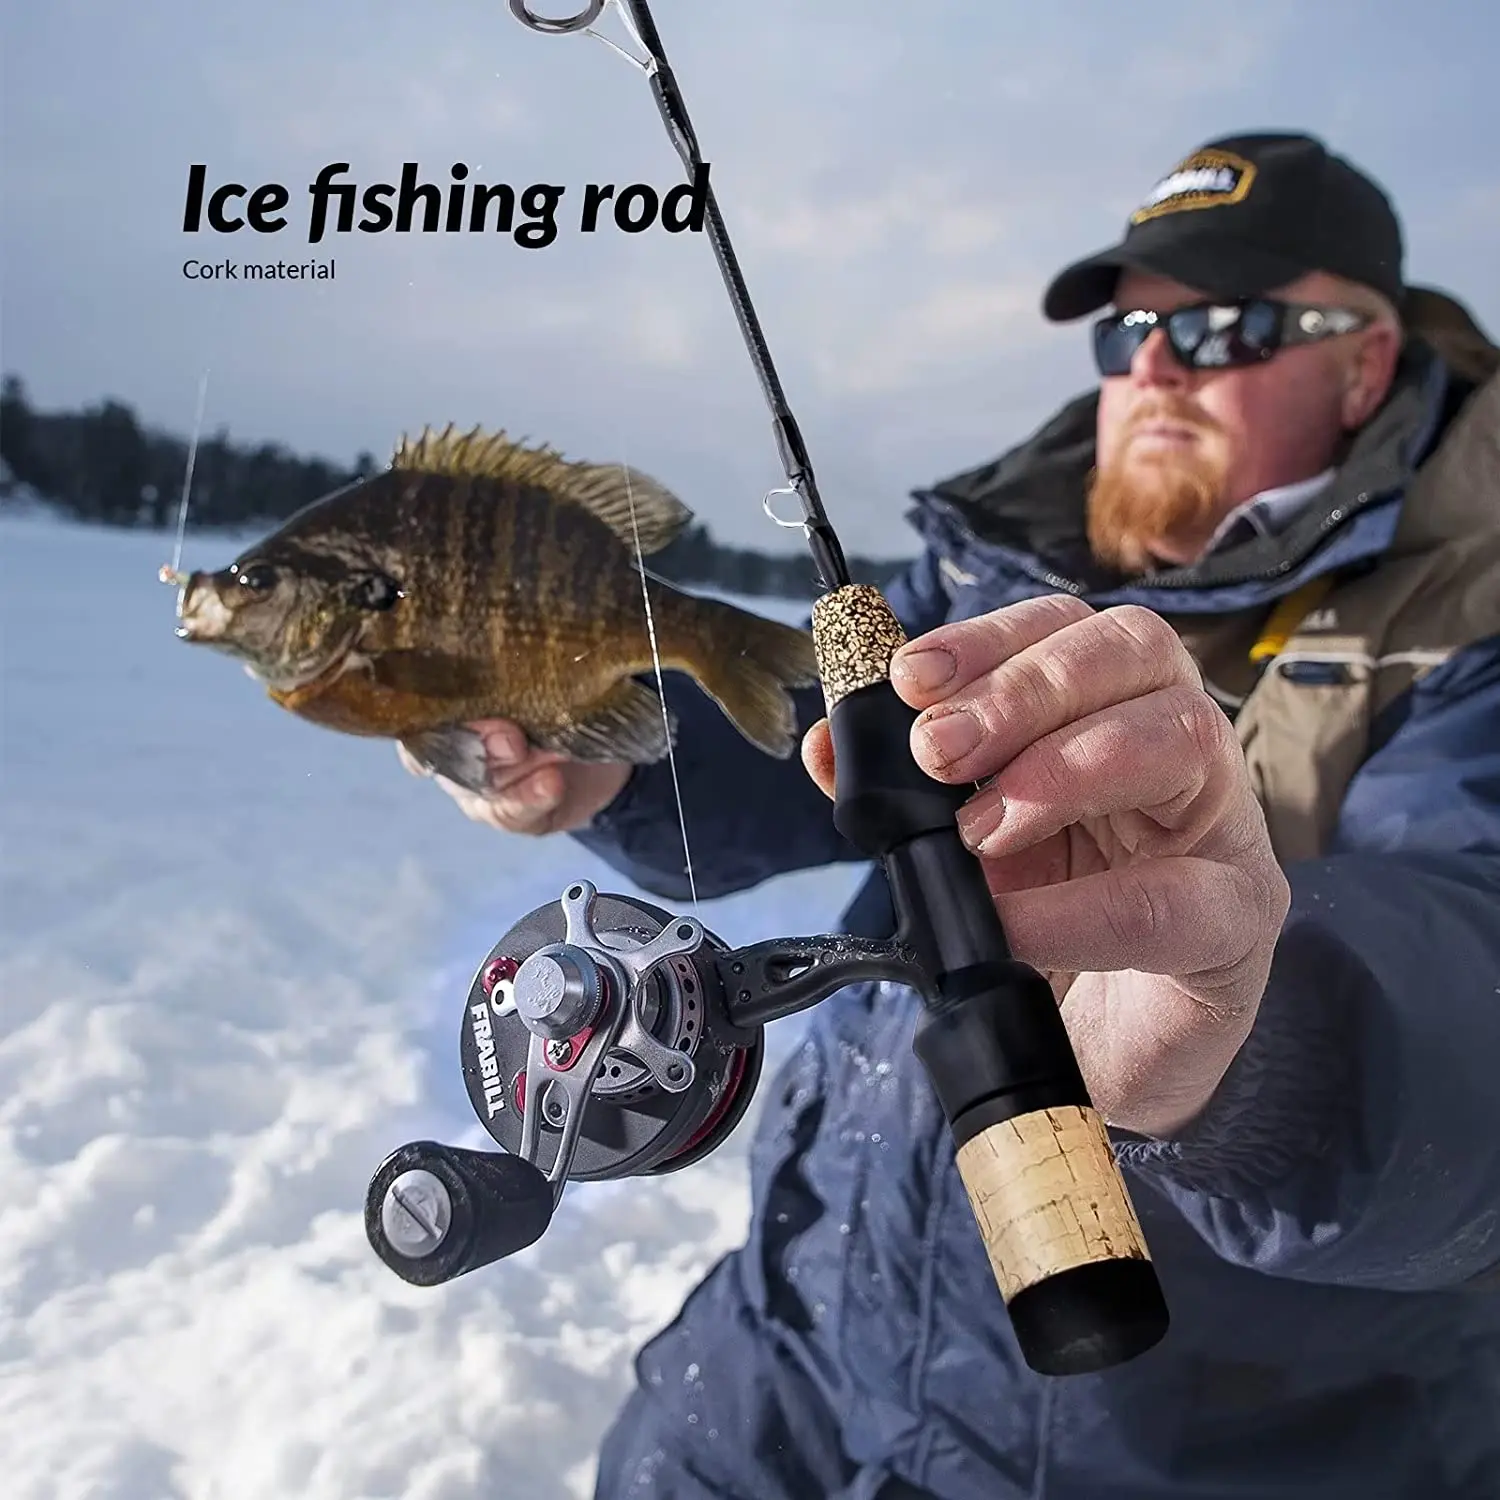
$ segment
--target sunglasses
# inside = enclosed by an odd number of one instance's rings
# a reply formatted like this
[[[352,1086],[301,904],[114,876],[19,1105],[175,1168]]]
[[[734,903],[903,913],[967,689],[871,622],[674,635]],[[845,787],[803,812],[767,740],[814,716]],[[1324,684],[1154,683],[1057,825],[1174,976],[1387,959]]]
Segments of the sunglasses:
[[[1094,363],[1102,376],[1113,377],[1128,374],[1135,354],[1157,327],[1165,332],[1170,349],[1180,364],[1195,371],[1246,367],[1267,361],[1283,348],[1313,343],[1359,330],[1373,322],[1370,316],[1351,309],[1257,298],[1231,303],[1200,302],[1164,313],[1135,309],[1104,316],[1093,324]]]

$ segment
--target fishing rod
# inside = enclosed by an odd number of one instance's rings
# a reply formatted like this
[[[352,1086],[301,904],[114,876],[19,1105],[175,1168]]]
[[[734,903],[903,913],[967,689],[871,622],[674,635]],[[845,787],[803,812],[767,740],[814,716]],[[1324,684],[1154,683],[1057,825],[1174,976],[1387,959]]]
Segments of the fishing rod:
[[[422,1140],[393,1151],[371,1181],[364,1214],[369,1242],[389,1267],[412,1284],[435,1285],[533,1245],[545,1230],[566,1183],[666,1173],[703,1161],[740,1123],[761,1074],[764,1026],[864,979],[908,984],[923,1000],[911,1044],[939,1099],[955,1143],[958,1168],[1024,1359],[1049,1376],[1092,1373],[1137,1357],[1165,1335],[1169,1313],[1138,1218],[1045,976],[1013,958],[979,859],[963,845],[955,818],[967,792],[925,775],[909,749],[915,714],[896,694],[888,670],[906,632],[877,588],[853,583],[709,185],[705,216],[711,243],[768,405],[788,487],[801,498],[804,530],[824,591],[812,606],[812,628],[837,766],[833,823],[864,855],[881,860],[899,921],[888,941],[828,935],[774,939],[733,950],[696,920],[579,881],[514,925],[489,953],[470,986],[459,1042],[469,1101],[501,1153],[466,1151]],[[708,171],[646,0],[592,0],[568,19],[537,18],[523,0],[508,0],[513,15],[535,33],[594,35],[646,71],[665,127],[691,178]],[[611,3],[646,56],[635,59],[591,28]]]

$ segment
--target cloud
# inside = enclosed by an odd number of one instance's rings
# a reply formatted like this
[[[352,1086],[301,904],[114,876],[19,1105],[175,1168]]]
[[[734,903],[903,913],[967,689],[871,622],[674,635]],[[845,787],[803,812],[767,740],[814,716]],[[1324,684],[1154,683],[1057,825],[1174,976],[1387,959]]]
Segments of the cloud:
[[[901,306],[879,321],[841,329],[844,338],[821,344],[816,362],[825,393],[836,395],[894,394],[915,386],[935,372],[952,371],[954,367],[1014,357],[1018,346],[1034,346],[1039,336],[1034,286],[1000,281],[955,281],[939,286],[915,302]]]
[[[831,264],[874,257],[886,252],[920,252],[943,259],[967,256],[996,246],[1014,226],[1000,203],[978,200],[957,169],[896,175],[872,191],[825,189],[817,182],[777,180],[774,184],[761,183],[738,207],[746,243],[821,271]]]
[[[345,155],[360,160],[365,170],[396,171],[403,162],[446,151],[457,140],[481,144],[498,167],[508,145],[534,138],[540,121],[517,80],[507,77],[479,53],[450,42],[415,59],[412,67],[391,69],[388,49],[370,35],[341,39],[355,50],[332,67],[321,48],[291,48],[277,61],[278,107],[267,109],[265,56],[259,53],[216,55],[205,62],[204,75],[234,149],[260,161],[284,163],[293,153],[318,164]],[[484,160],[464,157],[476,173],[484,169]],[[424,163],[432,180],[433,162]]]

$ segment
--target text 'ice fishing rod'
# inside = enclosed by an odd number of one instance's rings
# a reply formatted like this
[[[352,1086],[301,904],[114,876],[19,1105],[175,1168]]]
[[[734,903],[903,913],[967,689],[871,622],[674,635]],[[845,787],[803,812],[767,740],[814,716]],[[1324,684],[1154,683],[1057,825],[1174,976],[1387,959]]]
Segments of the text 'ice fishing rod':
[[[1165,1299],[1102,1120],[1093,1106],[1048,980],[1012,957],[979,860],[962,845],[955,817],[967,793],[926,776],[909,750],[914,713],[894,692],[888,667],[906,634],[877,588],[852,582],[709,187],[705,223],[768,404],[788,485],[804,506],[803,528],[826,590],[813,604],[813,634],[836,759],[835,825],[859,850],[882,861],[899,921],[890,941],[798,936],[732,950],[695,920],[579,882],[514,925],[491,950],[470,988],[460,1035],[462,1068],[472,1107],[502,1152],[471,1152],[421,1140],[394,1151],[372,1179],[366,1203],[366,1234],[383,1261],[408,1282],[431,1286],[526,1248],[540,1238],[567,1183],[671,1172],[703,1160],[742,1119],[761,1072],[764,1027],[862,979],[886,979],[912,986],[924,999],[912,1042],[953,1130],[959,1169],[1024,1358],[1035,1371],[1056,1376],[1094,1372],[1133,1358],[1160,1341],[1169,1323]],[[539,19],[519,0],[509,8],[528,29],[549,34],[589,33],[610,2],[632,34],[667,130],[690,175],[704,169],[695,136],[645,0],[593,0],[570,19]]]

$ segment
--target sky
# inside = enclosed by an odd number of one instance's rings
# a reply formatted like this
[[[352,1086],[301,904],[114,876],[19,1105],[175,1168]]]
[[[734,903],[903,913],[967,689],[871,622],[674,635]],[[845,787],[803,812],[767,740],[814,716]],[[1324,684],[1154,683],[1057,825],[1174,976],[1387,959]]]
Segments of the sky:
[[[433,783],[404,774],[390,744],[333,734],[275,709],[235,663],[173,639],[173,593],[155,581],[163,539],[8,516],[0,521],[0,637],[6,641],[0,827],[0,1440],[6,1500],[500,1500],[587,1500],[599,1437],[626,1395],[636,1348],[670,1318],[713,1260],[744,1239],[749,1202],[745,1149],[772,1076],[806,1023],[796,1016],[767,1028],[767,1066],[747,1119],[700,1165],[660,1178],[571,1185],[543,1238],[519,1255],[435,1289],[412,1288],[378,1261],[362,1230],[365,1188],[389,1151],[419,1138],[490,1150],[463,1091],[457,1044],[471,978],[508,927],[582,876],[609,893],[635,889],[571,840],[508,836],[469,822]],[[730,944],[829,931],[863,871],[854,866],[787,877],[736,896],[684,906]],[[188,537],[184,563],[212,563],[223,542]]]
[[[401,433],[452,421],[549,441],[571,457],[634,463],[669,484],[723,541],[782,552],[803,544],[763,516],[762,497],[783,481],[771,426],[706,234],[577,228],[586,185],[646,183],[662,194],[684,178],[643,75],[594,39],[528,33],[501,0],[207,6],[160,0],[115,7],[59,0],[6,9],[3,53],[5,207],[0,234],[0,361],[46,410],[120,398],[149,422],[188,435],[206,370],[205,428],[347,463],[364,449],[384,458]],[[902,557],[916,548],[903,516],[911,489],[995,456],[1092,380],[1083,325],[1049,326],[1038,311],[1044,284],[1063,264],[1112,242],[1150,185],[1201,141],[1242,129],[1311,129],[1386,185],[1406,220],[1409,278],[1456,291],[1492,332],[1500,328],[1500,110],[1494,85],[1500,9],[1466,0],[1260,0],[1253,6],[1204,6],[1190,0],[900,3],[890,0],[658,0],[652,9],[711,170],[711,181],[827,507],[849,551]],[[338,234],[307,244],[307,187],[322,166],[345,160],[356,185],[397,181],[405,161],[441,186],[459,161],[475,182],[562,185],[556,241],[529,249],[507,234]],[[287,227],[275,234],[182,232],[191,164],[219,183],[288,187]],[[185,279],[185,260],[334,259],[334,280],[251,283]]]

